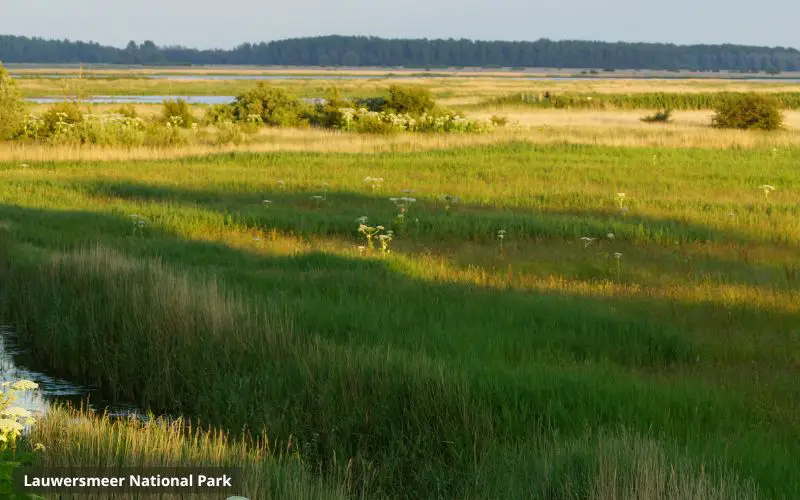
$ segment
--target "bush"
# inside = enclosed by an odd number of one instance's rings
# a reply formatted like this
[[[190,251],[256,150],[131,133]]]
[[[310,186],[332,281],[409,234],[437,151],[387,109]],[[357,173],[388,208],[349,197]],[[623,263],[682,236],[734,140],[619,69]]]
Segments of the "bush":
[[[356,108],[364,108],[369,111],[376,112],[380,112],[386,110],[387,106],[387,99],[384,97],[370,97],[366,98],[355,98],[354,103]]]
[[[83,115],[76,102],[68,102],[66,101],[57,103],[51,106],[41,117],[42,125],[41,136],[48,137],[59,133],[63,133],[73,126],[83,121]]]
[[[11,139],[18,131],[21,127],[25,117],[25,104],[19,93],[13,80],[4,68],[0,65],[0,140]]]
[[[125,104],[120,106],[117,110],[117,114],[118,114],[126,118],[134,119],[138,117],[138,115],[135,106],[132,104]]]
[[[218,104],[208,107],[203,118],[206,125],[217,125],[234,121],[233,109],[230,104]]]
[[[782,128],[784,117],[776,101],[770,97],[754,93],[734,94],[725,96],[714,109],[716,114],[712,119],[712,126],[718,128],[753,130],[763,130],[770,131]]]
[[[413,116],[420,116],[427,113],[431,113],[435,108],[435,102],[429,90],[419,87],[404,87],[393,85],[389,89],[389,96],[385,104],[385,110],[398,114],[407,114]]]
[[[242,122],[259,122],[271,126],[294,127],[307,125],[312,110],[295,96],[281,88],[273,87],[261,82],[255,88],[237,97],[232,106],[232,113],[235,120]]]
[[[164,100],[162,107],[162,122],[176,126],[187,128],[196,122],[192,114],[188,103],[182,99],[177,99],[175,100]]]
[[[647,123],[669,123],[671,120],[673,111],[670,109],[665,109],[654,114],[641,118],[641,121]]]

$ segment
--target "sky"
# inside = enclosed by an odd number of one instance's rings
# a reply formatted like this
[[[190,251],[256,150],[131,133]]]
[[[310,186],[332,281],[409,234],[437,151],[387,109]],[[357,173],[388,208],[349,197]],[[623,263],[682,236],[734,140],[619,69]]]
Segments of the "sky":
[[[796,28],[800,13],[800,2],[792,0],[576,0],[285,0],[279,2],[269,0],[0,0],[0,33],[51,38],[91,41],[122,48],[130,40],[151,40],[160,45],[181,45],[198,48],[231,48],[241,43],[333,34],[348,35],[369,35],[394,38],[467,38],[477,40],[536,40],[541,38],[645,42],[664,42],[681,44],[716,43],[800,47],[800,31]]]

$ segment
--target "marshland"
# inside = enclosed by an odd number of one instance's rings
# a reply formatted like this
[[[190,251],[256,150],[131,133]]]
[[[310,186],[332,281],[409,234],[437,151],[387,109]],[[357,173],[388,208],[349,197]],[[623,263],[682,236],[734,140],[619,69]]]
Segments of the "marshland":
[[[31,462],[49,465],[244,464],[249,498],[794,498],[800,496],[800,147],[800,84],[780,81],[629,79],[521,79],[501,75],[430,77],[409,75],[275,80],[143,78],[132,70],[80,75],[43,69],[44,78],[18,72],[4,77],[6,113],[19,121],[0,146],[0,323],[9,325],[30,369],[95,389],[96,398],[153,413],[154,419],[125,419],[55,404],[18,441]],[[722,124],[726,105],[768,106],[752,129]],[[166,96],[167,103],[91,103],[98,96]],[[190,104],[169,96],[232,96],[231,104]],[[45,96],[61,102],[38,104],[28,100]]]

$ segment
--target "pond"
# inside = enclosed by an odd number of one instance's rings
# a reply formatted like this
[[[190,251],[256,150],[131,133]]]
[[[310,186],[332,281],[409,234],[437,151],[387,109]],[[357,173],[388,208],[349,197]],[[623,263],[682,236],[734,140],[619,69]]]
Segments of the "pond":
[[[33,381],[39,384],[39,390],[33,391],[18,393],[18,400],[14,403],[35,413],[43,413],[52,405],[58,403],[70,403],[76,407],[84,406],[96,411],[106,410],[109,416],[113,417],[134,416],[143,416],[142,412],[130,405],[109,405],[98,397],[91,397],[96,394],[93,389],[51,376],[36,370],[30,369],[26,366],[24,351],[15,346],[15,335],[7,325],[0,325],[0,383],[25,379]]]

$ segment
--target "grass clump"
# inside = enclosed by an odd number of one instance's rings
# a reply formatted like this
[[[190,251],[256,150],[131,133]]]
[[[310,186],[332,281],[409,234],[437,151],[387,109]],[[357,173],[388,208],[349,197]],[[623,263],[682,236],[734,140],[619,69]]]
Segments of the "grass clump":
[[[715,114],[712,118],[712,124],[715,128],[770,131],[778,130],[783,127],[784,116],[775,100],[771,97],[763,94],[751,93],[744,94],[733,94],[725,96],[714,108]]]

